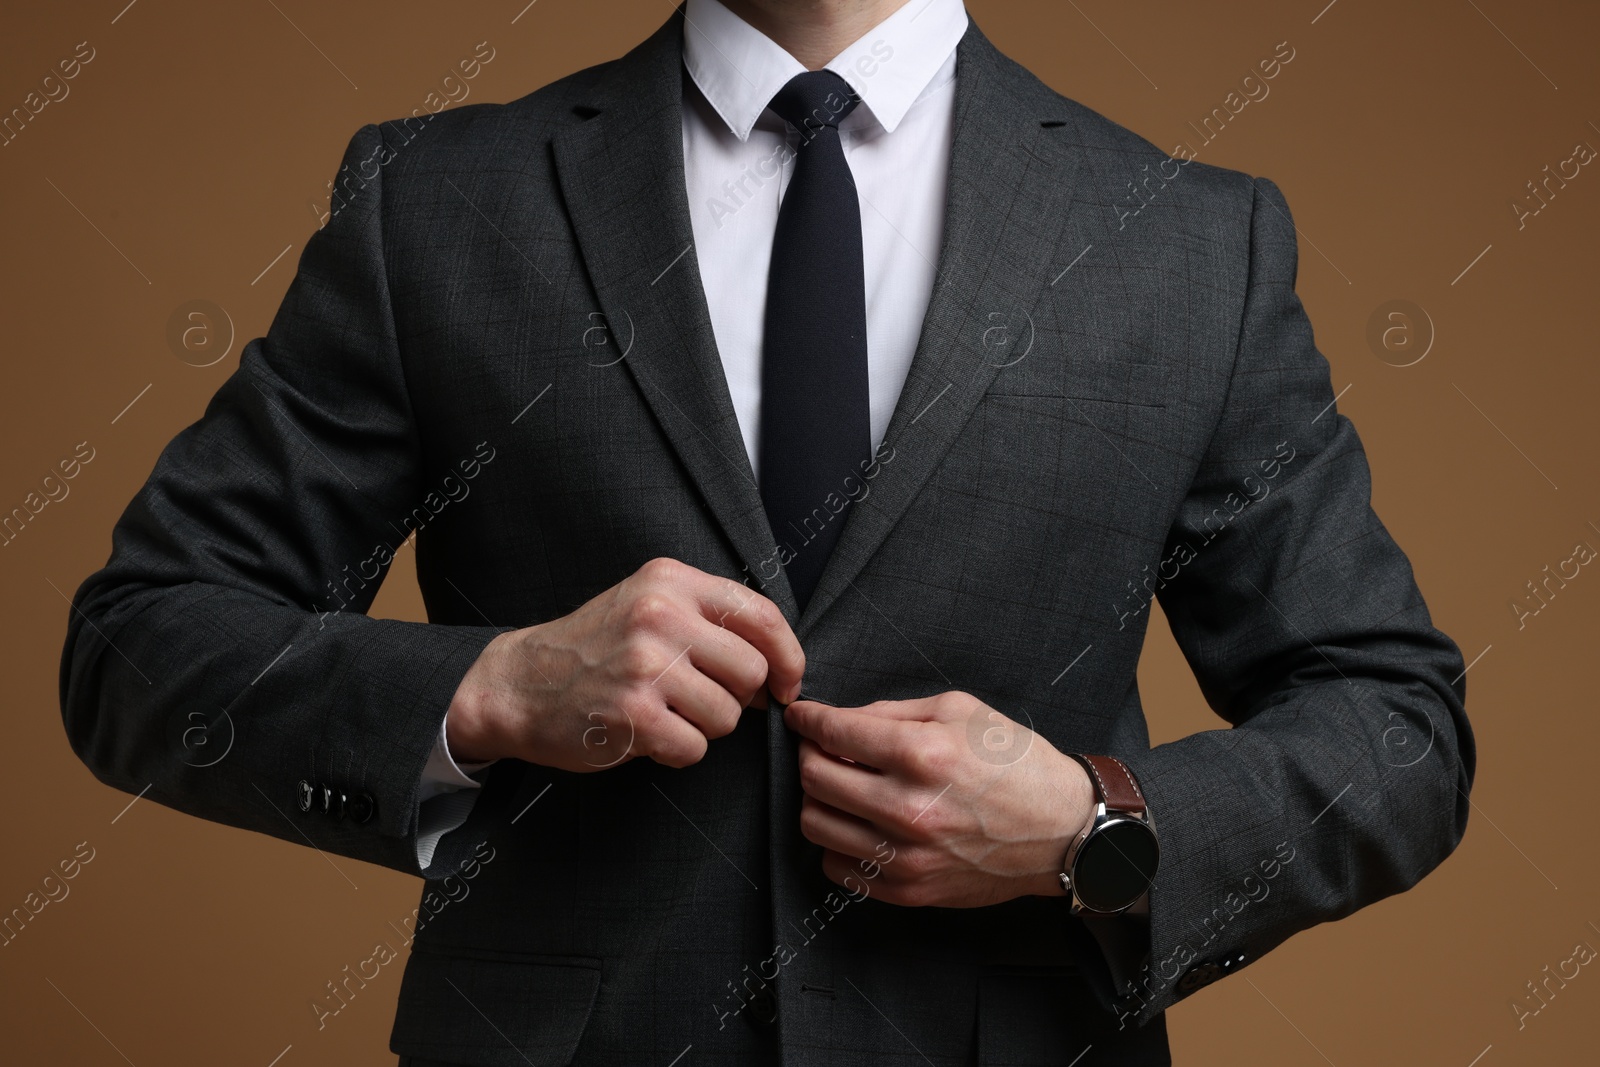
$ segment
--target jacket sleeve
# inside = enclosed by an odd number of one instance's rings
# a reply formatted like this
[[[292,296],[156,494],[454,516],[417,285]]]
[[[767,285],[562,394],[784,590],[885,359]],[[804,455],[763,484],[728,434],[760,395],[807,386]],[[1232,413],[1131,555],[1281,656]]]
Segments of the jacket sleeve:
[[[1412,886],[1445,859],[1464,834],[1476,755],[1463,707],[1465,667],[1457,646],[1433,626],[1406,557],[1371,510],[1369,468],[1356,431],[1336,409],[1328,369],[1296,291],[1296,231],[1285,200],[1271,181],[1254,181],[1248,287],[1227,401],[1165,547],[1156,593],[1209,705],[1231,725],[1123,756],[1145,791],[1163,846],[1160,867],[1150,895],[1149,955],[1117,1005],[1125,1025],[1145,1023],[1180,997],[1251,963],[1298,931],[1339,917]]]
[[[101,781],[190,814],[419,875],[417,839],[423,770],[456,687],[496,629],[371,619],[365,613],[410,530],[405,521],[426,498],[421,451],[403,376],[384,261],[382,167],[391,158],[378,125],[355,133],[344,154],[336,213],[306,243],[297,272],[265,337],[252,340],[198,422],[177,434],[115,527],[110,560],[79,587],[72,605],[60,676],[63,721],[73,750]],[[435,867],[454,862],[441,847]]]

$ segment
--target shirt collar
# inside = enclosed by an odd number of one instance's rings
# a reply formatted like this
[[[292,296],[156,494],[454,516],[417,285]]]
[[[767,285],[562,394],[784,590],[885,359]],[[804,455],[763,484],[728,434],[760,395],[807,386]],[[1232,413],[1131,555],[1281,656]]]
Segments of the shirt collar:
[[[841,76],[862,99],[864,107],[886,131],[892,132],[946,63],[966,29],[968,20],[962,0],[911,0],[825,65],[827,69]],[[684,63],[693,81],[730,130],[743,142],[778,90],[794,76],[804,72],[804,66],[779,45],[737,16],[718,0],[687,0],[684,12]]]

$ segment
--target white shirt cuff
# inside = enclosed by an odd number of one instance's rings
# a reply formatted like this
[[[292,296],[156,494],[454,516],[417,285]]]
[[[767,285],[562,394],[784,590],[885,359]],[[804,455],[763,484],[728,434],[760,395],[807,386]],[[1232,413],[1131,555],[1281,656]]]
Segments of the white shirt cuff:
[[[447,720],[441,726],[421,778],[417,854],[419,867],[426,869],[431,863],[438,844],[444,835],[462,825],[469,815],[482,783],[468,776],[491,766],[495,761],[457,763],[448,751]]]
[[[472,763],[458,764],[449,752],[447,736],[448,716],[440,728],[433,747],[423,771],[421,798],[424,802],[442,793],[452,792],[458,789],[476,789],[481,787],[481,783],[468,776],[494,764],[495,760]]]

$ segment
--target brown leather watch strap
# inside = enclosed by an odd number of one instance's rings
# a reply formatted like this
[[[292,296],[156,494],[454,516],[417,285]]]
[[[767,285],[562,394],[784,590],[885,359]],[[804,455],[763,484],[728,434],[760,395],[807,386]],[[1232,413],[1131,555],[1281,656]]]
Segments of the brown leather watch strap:
[[[1098,799],[1109,809],[1142,815],[1146,809],[1145,799],[1128,767],[1119,759],[1113,756],[1070,753],[1088,771],[1095,786]]]

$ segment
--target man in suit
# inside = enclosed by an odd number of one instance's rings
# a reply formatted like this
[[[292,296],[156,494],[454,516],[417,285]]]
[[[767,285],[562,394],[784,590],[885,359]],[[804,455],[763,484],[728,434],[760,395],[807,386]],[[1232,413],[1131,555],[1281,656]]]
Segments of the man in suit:
[[[1305,929],[1412,886],[1460,841],[1474,764],[1459,649],[1432,625],[1406,559],[1369,508],[1369,471],[1297,296],[1295,226],[1271,182],[1176,157],[1052,91],[996,51],[954,0],[691,0],[631,53],[518,99],[362,127],[349,143],[328,224],[310,239],[280,311],[197,422],[176,437],[117,526],[111,560],[78,590],[61,671],[64,719],[75,750],[102,780],[181,810],[428,878],[390,1045],[409,1064],[1108,1064],[1169,1063],[1163,1009]],[[1135,669],[1154,598],[1226,728],[1150,748]],[[367,618],[382,573],[412,534],[428,624]],[[194,758],[193,732],[227,730],[226,756]]]

